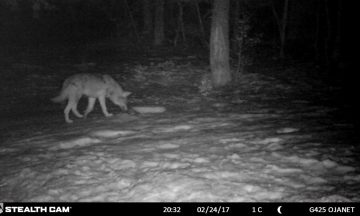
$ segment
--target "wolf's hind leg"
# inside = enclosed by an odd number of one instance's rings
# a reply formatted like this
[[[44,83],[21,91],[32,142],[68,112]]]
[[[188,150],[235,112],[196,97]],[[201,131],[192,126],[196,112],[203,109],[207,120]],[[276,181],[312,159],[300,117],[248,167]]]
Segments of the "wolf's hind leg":
[[[79,118],[85,117],[82,114],[81,115],[77,109],[77,106],[79,99],[80,101],[81,95],[77,95],[71,100],[72,104],[72,108],[71,109],[75,116],[76,116]]]
[[[69,113],[72,107],[72,105],[70,101],[71,100],[69,100],[67,105],[65,109],[64,110],[65,121],[68,123],[72,123],[74,121],[69,118]]]

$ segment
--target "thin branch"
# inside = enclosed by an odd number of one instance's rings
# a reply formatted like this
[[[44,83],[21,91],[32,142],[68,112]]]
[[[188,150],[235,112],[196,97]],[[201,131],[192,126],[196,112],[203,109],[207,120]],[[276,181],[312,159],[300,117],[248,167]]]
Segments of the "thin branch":
[[[128,11],[131,22],[131,24],[133,28],[136,38],[137,42],[139,41],[139,34],[137,30],[134,18],[132,12],[130,8],[127,0],[124,0],[124,3],[127,11]]]
[[[209,45],[206,39],[203,21],[202,20],[199,7],[199,3],[198,0],[195,0],[195,5],[196,9],[199,22],[200,28],[200,29],[204,43],[208,48],[209,46]]]

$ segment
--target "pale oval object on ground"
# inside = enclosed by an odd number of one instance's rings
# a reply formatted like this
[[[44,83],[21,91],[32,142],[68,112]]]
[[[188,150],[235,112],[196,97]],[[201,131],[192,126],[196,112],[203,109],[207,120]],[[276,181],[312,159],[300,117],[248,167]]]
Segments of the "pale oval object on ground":
[[[166,111],[166,108],[161,106],[136,106],[131,108],[140,113],[162,113]]]

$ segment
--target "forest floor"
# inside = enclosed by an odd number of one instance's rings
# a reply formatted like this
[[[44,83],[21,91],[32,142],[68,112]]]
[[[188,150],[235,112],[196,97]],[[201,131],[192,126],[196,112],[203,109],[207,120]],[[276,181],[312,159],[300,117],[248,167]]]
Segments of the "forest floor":
[[[239,75],[237,82],[225,89],[211,91],[206,78],[209,71],[205,56],[197,55],[149,52],[142,56],[122,55],[116,51],[98,50],[85,61],[77,61],[74,56],[66,55],[53,56],[48,53],[31,58],[27,57],[2,62],[1,66],[0,141],[0,201],[113,201],[117,202],[170,201],[223,201],[227,202],[288,201],[360,201],[360,155],[358,115],[352,102],[345,97],[347,91],[336,83],[330,84],[309,64],[289,64],[285,66],[255,62]],[[123,113],[108,100],[107,104],[114,116],[106,119],[102,114],[98,103],[86,120],[73,117],[74,124],[66,124],[63,115],[64,104],[53,104],[49,99],[57,95],[64,79],[71,74],[82,72],[111,74],[126,90],[133,92],[129,99],[129,106],[159,106],[167,108],[165,112],[148,114]],[[79,111],[85,110],[86,100],[81,99]]]

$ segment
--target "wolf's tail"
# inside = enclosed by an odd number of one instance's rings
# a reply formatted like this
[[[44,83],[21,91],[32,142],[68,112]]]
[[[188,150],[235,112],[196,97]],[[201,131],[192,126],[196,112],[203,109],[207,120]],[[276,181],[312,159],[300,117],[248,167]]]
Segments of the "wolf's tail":
[[[61,91],[59,95],[55,97],[50,99],[51,101],[55,103],[59,103],[67,99],[68,99],[69,95],[69,92],[72,90],[70,89],[71,83],[71,79],[69,78],[65,80],[62,86],[62,87]]]
[[[68,97],[67,93],[66,92],[64,88],[59,95],[53,98],[51,98],[51,101],[57,103],[59,103],[67,99]]]

